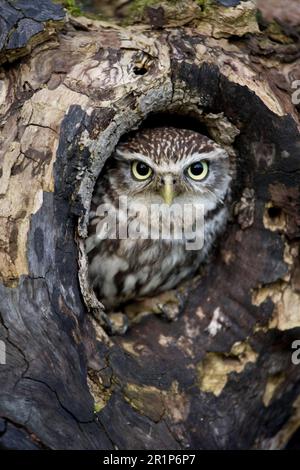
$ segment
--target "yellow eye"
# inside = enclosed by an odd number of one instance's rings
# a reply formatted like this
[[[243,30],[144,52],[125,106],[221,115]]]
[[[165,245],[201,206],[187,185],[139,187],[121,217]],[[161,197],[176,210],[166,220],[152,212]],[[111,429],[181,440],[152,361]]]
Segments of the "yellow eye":
[[[192,179],[198,181],[203,180],[207,176],[209,171],[209,167],[208,162],[204,161],[200,161],[192,164],[188,167],[187,172],[188,176]]]
[[[132,164],[132,168],[131,166],[133,176],[138,180],[142,181],[148,179],[152,174],[152,169],[146,164],[140,161],[134,161]]]

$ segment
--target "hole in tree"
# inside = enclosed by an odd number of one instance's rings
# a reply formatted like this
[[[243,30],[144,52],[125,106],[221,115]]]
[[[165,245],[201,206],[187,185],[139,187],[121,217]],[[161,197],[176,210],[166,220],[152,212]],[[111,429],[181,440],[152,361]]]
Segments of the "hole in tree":
[[[268,209],[268,214],[271,219],[274,219],[279,218],[282,212],[281,208],[274,206],[273,206]]]
[[[208,130],[204,123],[200,122],[198,118],[184,114],[173,114],[166,112],[165,113],[153,114],[146,119],[141,126],[141,128],[168,127],[173,127],[183,129],[188,129],[202,134],[208,136]]]
[[[167,112],[162,113],[154,113],[149,115],[143,122],[138,129],[154,128],[167,127],[172,127],[180,129],[186,129],[194,131],[211,138],[208,129],[202,121],[195,117],[182,113],[177,113],[175,114]],[[125,141],[132,135],[137,131],[135,130],[124,135],[120,140],[120,142]]]
[[[184,110],[180,110],[175,114],[170,112],[154,113],[149,115],[143,122],[138,129],[133,130],[122,136],[117,145],[125,142],[132,137],[138,131],[156,128],[169,127],[193,131],[205,136],[212,140],[214,140],[209,131],[209,124],[206,125],[205,118],[196,111],[190,114]],[[115,259],[119,252],[119,239],[112,239],[107,246],[107,253],[111,255],[111,259],[104,259],[99,254],[97,245],[98,241],[95,238],[95,244],[90,245],[87,249],[88,258],[90,267],[93,262],[93,256],[98,257],[98,266],[102,265],[108,279],[110,275],[109,271],[114,271],[113,281],[117,293],[121,293],[124,288],[124,283],[123,274],[129,268],[123,263],[124,259]],[[112,327],[112,332],[125,333],[128,319],[134,319],[132,311],[128,313],[127,306],[137,301],[135,297],[125,301],[121,300],[117,307],[107,304],[99,283],[94,289],[95,294],[99,301],[103,303],[111,321],[113,321],[115,330]],[[105,195],[112,195],[111,187],[117,187],[113,185],[105,189],[103,177],[118,167],[118,159],[114,159],[114,152],[107,160],[99,176],[94,189],[93,200],[91,206],[91,214],[95,214],[96,209],[95,204],[95,200],[102,202],[103,194],[99,196],[98,192],[101,187],[106,191]],[[195,263],[195,255],[189,258],[188,266],[192,266],[193,270],[186,276],[181,277],[178,283],[176,282],[165,289],[160,290],[160,284],[157,293],[158,295],[176,288],[184,281],[194,276],[199,268],[202,262]],[[138,298],[156,297],[153,291],[145,293],[139,290],[145,281],[143,278],[137,280],[136,285],[139,293]],[[145,246],[142,248],[131,247],[132,256],[139,256],[144,253],[149,249],[151,240],[145,240]],[[162,249],[161,246],[159,250],[153,257],[153,259],[150,263],[147,259],[143,265],[148,263],[151,269],[154,262],[158,260],[162,265],[164,260],[160,258]],[[168,275],[167,279],[180,273],[184,262],[182,262],[179,267],[175,265]],[[126,177],[118,176],[118,184],[122,185],[130,179],[130,173],[128,172]],[[95,226],[90,219],[88,239],[96,233]],[[136,281],[129,277],[125,282],[129,285]],[[156,187],[153,186],[153,194],[160,194]],[[133,188],[133,192],[130,193],[131,197],[134,195],[134,180],[130,184]],[[150,270],[154,279],[158,272]],[[161,285],[169,284],[164,278]],[[178,174],[184,175],[184,172],[180,170]],[[171,319],[173,313],[167,312]],[[151,284],[151,278],[146,281]],[[200,139],[199,144],[200,148],[202,144]],[[191,192],[187,193],[190,199]],[[199,197],[195,192],[195,197]],[[159,176],[159,171],[157,175],[157,179]],[[125,320],[123,313],[125,313]]]
[[[133,69],[133,73],[138,76],[140,76],[144,75],[148,72],[147,68],[143,67],[141,67],[135,66]]]

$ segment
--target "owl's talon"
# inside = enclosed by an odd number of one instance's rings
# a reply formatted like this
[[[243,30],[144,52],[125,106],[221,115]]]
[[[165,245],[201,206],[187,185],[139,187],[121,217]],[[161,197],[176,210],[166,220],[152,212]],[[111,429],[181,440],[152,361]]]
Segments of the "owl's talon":
[[[129,322],[127,316],[121,312],[115,312],[117,313],[112,313],[109,315],[110,325],[110,331],[112,335],[121,335],[125,334],[129,326]]]
[[[138,323],[143,319],[148,316],[152,314],[161,315],[165,318],[170,321],[174,321],[177,319],[183,308],[183,298],[180,294],[173,290],[167,291],[155,297],[151,298],[147,298],[131,303],[126,306],[124,311],[129,320],[131,324]]]
[[[103,327],[108,334],[113,335],[121,335],[125,334],[129,326],[129,322],[127,317],[124,313],[120,312],[115,312],[107,314],[102,310],[97,310],[92,313],[97,323]]]
[[[173,321],[177,320],[181,310],[180,306],[175,304],[163,304],[165,305],[160,304],[159,307],[160,307],[162,316],[168,320],[169,321]]]
[[[165,303],[159,304],[161,311],[162,316],[168,320],[169,321],[176,321],[178,318],[183,309],[184,305],[184,300],[183,298],[178,292],[174,291],[170,291],[171,293],[169,302],[168,299]]]

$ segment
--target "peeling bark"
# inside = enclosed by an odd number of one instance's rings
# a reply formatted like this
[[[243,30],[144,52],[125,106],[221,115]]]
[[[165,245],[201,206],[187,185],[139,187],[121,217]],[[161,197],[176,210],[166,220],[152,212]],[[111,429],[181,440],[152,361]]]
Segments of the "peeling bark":
[[[102,449],[196,449],[283,448],[299,424],[300,367],[291,363],[292,341],[300,337],[299,249],[300,213],[299,113],[292,101],[292,82],[299,77],[299,39],[282,28],[279,43],[269,28],[258,29],[253,2],[237,2],[229,8],[220,2],[214,7],[214,17],[200,15],[194,4],[188,21],[171,22],[174,12],[164,10],[164,24],[148,23],[128,27],[82,17],[67,20],[54,39],[43,36],[43,43],[32,43],[29,36],[8,53],[6,40],[1,58],[0,81],[1,144],[0,163],[0,338],[6,343],[7,365],[0,365],[1,397],[0,445],[5,448]],[[238,174],[231,220],[212,256],[200,275],[190,283],[185,311],[176,322],[169,323],[156,316],[147,317],[124,336],[109,336],[94,318],[102,307],[88,287],[86,259],[82,246],[86,231],[89,206],[95,181],[121,136],[157,113],[168,121],[170,114],[205,127],[209,135],[238,157]],[[40,20],[45,30],[54,12],[49,5],[49,17]],[[14,32],[19,20],[18,10],[10,27]],[[9,2],[0,3],[0,19],[4,14]]]

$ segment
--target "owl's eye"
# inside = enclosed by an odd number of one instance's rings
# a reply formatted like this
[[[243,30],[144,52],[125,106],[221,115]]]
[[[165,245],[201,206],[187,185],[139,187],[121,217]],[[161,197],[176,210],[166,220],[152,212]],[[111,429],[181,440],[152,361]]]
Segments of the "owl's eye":
[[[152,174],[152,169],[146,164],[142,162],[138,161],[134,161],[132,164],[132,173],[135,178],[140,181],[148,179]]]
[[[192,164],[188,167],[187,172],[188,175],[191,179],[199,181],[204,179],[208,175],[209,167],[208,162],[204,161],[200,161]]]

